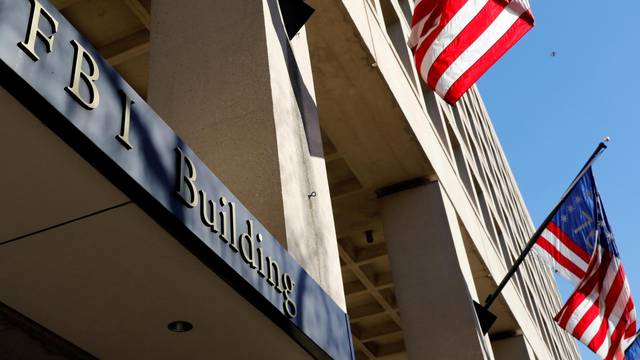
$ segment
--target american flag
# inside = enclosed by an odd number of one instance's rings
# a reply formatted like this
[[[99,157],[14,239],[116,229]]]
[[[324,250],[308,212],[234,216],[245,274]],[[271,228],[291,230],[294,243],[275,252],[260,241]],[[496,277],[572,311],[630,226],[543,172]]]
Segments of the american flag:
[[[592,171],[588,169],[570,192],[536,242],[538,253],[545,257],[557,272],[572,281],[577,283],[577,287],[554,319],[564,329],[604,359],[624,359],[624,351],[635,338],[636,326],[636,313],[628,282],[619,255],[610,226],[603,208],[600,196],[597,191]]]
[[[528,0],[417,0],[413,14],[411,34],[408,41],[409,47],[413,50],[416,66],[424,81],[437,93],[451,104],[455,103],[487,70],[533,26],[534,21]]]

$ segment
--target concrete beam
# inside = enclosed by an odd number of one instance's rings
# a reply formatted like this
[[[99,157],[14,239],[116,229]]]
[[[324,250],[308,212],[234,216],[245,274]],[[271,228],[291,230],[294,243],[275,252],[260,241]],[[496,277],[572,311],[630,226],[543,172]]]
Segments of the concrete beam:
[[[139,0],[122,0],[133,13],[141,22],[144,25],[146,29],[150,29],[151,23],[151,16],[149,11],[147,7],[142,4]]]
[[[51,0],[51,3],[59,10],[64,10],[64,9],[82,1],[83,0]]]
[[[150,48],[150,38],[149,31],[145,30],[141,30],[133,34],[115,42],[107,45],[99,49],[99,51],[103,56],[112,66],[116,66],[148,52]]]

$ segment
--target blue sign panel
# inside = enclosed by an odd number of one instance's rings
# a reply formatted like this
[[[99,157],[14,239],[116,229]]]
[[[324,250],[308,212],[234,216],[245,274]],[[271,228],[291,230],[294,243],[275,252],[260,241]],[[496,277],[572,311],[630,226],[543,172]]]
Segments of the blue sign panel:
[[[264,227],[199,159],[196,155],[51,4],[44,0],[0,0],[0,83],[47,125],[153,217],[196,255],[317,358],[354,359],[348,317]]]

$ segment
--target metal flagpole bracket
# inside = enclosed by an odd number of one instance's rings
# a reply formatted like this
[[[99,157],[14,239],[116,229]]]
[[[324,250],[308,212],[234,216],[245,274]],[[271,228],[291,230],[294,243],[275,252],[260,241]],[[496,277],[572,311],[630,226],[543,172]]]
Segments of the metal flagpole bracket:
[[[303,1],[305,0],[279,0],[279,4],[284,24],[289,40],[292,40],[309,19],[315,10],[310,6]]]
[[[475,301],[473,301],[474,308],[481,328],[483,335],[486,335],[490,329],[497,319],[497,316],[491,312],[481,304]]]

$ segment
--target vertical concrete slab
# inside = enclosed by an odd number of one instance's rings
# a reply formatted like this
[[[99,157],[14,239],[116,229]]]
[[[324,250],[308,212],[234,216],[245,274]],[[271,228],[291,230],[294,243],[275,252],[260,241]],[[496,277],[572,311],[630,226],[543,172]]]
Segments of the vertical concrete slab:
[[[523,359],[521,360],[532,359],[536,359],[532,352],[523,335],[518,335],[498,340],[492,341],[492,346],[496,360]]]
[[[409,359],[492,359],[491,351],[480,330],[471,299],[476,297],[470,270],[455,213],[439,183],[430,184],[388,195],[381,199],[384,232],[388,247],[392,270]]]
[[[152,10],[151,39],[148,102],[154,109],[197,153],[210,168],[253,212],[278,239],[285,240],[284,220],[275,131],[268,59],[266,49],[266,38],[262,3],[253,1],[229,1],[213,3],[205,0],[191,1],[180,6],[170,0],[153,1]]]
[[[288,251],[324,288],[342,308],[346,311],[333,214],[326,170],[308,46],[306,32],[304,28],[289,42],[280,22],[278,8],[275,1],[263,1],[265,13],[269,13],[270,17],[266,19],[267,46],[272,88],[272,94],[280,170],[281,192],[283,204]]]
[[[211,2],[207,0],[195,0],[177,8],[172,0],[154,0],[152,8],[149,96],[149,103],[198,154],[201,158],[241,200],[338,304],[344,309],[345,305],[337,245],[324,160],[306,37],[304,30],[290,42],[287,37],[276,0]]]

